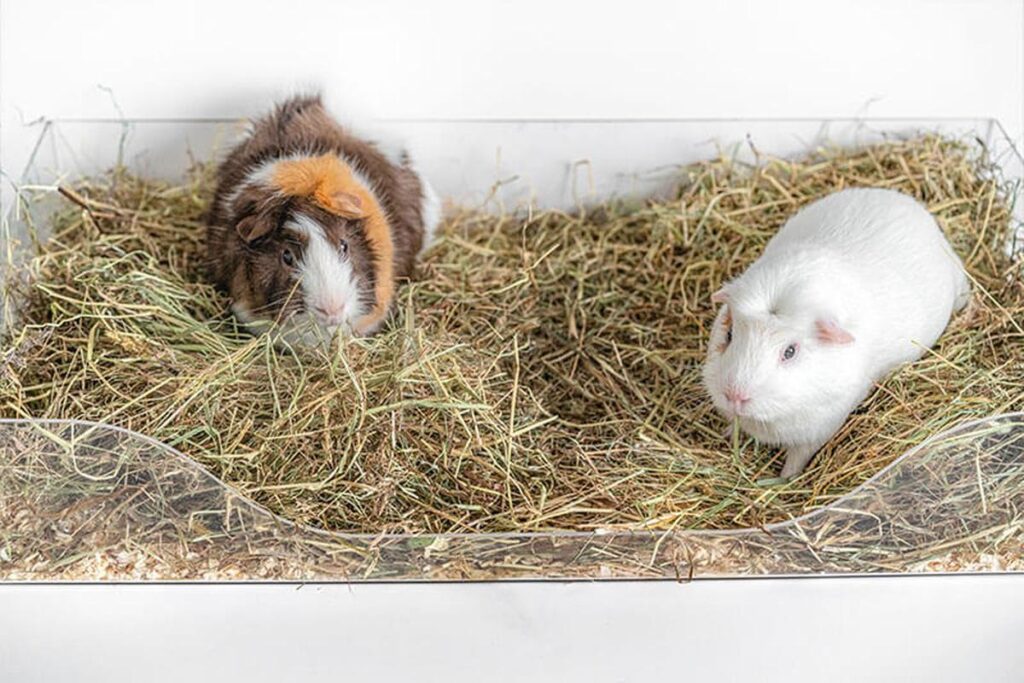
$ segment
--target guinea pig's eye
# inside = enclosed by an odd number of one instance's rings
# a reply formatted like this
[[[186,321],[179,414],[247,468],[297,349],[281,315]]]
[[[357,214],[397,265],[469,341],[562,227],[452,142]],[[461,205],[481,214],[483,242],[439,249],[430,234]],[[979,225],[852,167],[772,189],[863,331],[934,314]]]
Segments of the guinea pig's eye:
[[[294,253],[291,248],[285,247],[281,254],[281,259],[284,264],[289,267],[294,267],[296,259]]]
[[[731,326],[727,328],[725,340],[726,345],[731,344],[733,337],[733,332]]]
[[[339,249],[342,255],[347,255],[349,250],[349,246],[347,240],[341,238],[339,246]]]
[[[798,344],[792,343],[785,348],[782,354],[782,361],[788,361],[793,359],[797,355],[798,351]]]

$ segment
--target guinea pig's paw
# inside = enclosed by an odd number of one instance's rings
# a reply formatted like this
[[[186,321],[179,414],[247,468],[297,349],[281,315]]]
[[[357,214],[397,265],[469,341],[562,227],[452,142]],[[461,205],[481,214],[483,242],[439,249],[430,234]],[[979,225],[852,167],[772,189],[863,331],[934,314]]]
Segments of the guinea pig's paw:
[[[795,478],[802,473],[810,461],[818,450],[818,446],[806,445],[801,444],[787,447],[785,451],[786,459],[780,474],[780,478],[791,480]]]

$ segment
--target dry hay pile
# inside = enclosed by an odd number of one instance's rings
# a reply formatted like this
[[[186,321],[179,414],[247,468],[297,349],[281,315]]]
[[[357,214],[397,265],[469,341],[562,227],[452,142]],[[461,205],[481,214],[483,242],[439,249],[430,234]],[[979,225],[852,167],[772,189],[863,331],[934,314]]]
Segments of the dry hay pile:
[[[984,159],[954,140],[928,136],[852,151],[828,150],[798,161],[768,160],[757,170],[722,158],[686,168],[673,201],[601,206],[578,216],[555,211],[500,217],[469,213],[451,219],[411,285],[403,288],[391,326],[375,338],[337,343],[330,351],[282,351],[235,328],[223,297],[202,281],[202,216],[210,185],[207,167],[182,186],[146,182],[121,171],[75,187],[18,290],[24,323],[5,341],[0,403],[3,417],[65,417],[110,422],[156,437],[198,460],[226,481],[283,516],[325,528],[363,532],[473,532],[611,528],[730,528],[783,520],[835,500],[923,439],[961,420],[1024,408],[1024,287],[1005,248],[1011,230],[1007,193]],[[700,366],[714,313],[708,295],[756,258],[773,233],[800,205],[847,185],[904,189],[927,204],[964,258],[976,287],[975,299],[928,356],[885,381],[795,483],[776,480],[780,454],[740,436],[721,436],[728,425],[714,412],[700,385]]]

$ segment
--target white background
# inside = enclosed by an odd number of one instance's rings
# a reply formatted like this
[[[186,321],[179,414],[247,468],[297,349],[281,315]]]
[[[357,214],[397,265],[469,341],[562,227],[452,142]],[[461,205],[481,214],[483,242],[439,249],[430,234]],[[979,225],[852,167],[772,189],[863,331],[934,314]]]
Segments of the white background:
[[[1018,0],[827,0],[688,2],[633,0],[627,2],[399,0],[167,1],[2,0],[0,12],[0,168],[17,179],[37,131],[24,125],[41,117],[229,117],[258,113],[276,97],[304,87],[323,87],[334,109],[385,118],[795,117],[877,116],[999,118],[1017,140],[1024,129],[1024,12]]]
[[[3,0],[0,6],[0,167],[11,179],[20,176],[41,117],[235,117],[258,113],[275,98],[301,88],[323,87],[334,109],[385,118],[884,117],[996,117],[1019,142],[1024,132],[1024,13],[1020,1],[795,0],[791,2],[606,2],[306,1],[282,2]],[[319,679],[332,666],[356,680],[648,680],[669,676],[727,680],[1012,680],[1021,669],[1022,577],[726,582],[694,585],[644,584],[473,586],[367,586],[309,589],[236,587],[0,587],[0,680],[82,680],[172,672],[171,680],[276,680]],[[450,155],[462,155],[456,136]]]

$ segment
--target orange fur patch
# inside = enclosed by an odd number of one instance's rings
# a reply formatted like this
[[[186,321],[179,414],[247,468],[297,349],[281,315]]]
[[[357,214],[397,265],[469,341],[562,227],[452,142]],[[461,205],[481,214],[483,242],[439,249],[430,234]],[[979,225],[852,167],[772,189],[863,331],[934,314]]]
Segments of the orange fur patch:
[[[376,276],[374,308],[356,322],[356,332],[367,333],[387,315],[394,292],[393,271],[394,250],[390,227],[377,198],[357,180],[351,168],[336,155],[326,154],[321,156],[282,161],[277,164],[273,176],[273,182],[284,195],[311,198],[328,211],[340,216],[364,219],[364,230],[367,241],[374,252]]]

